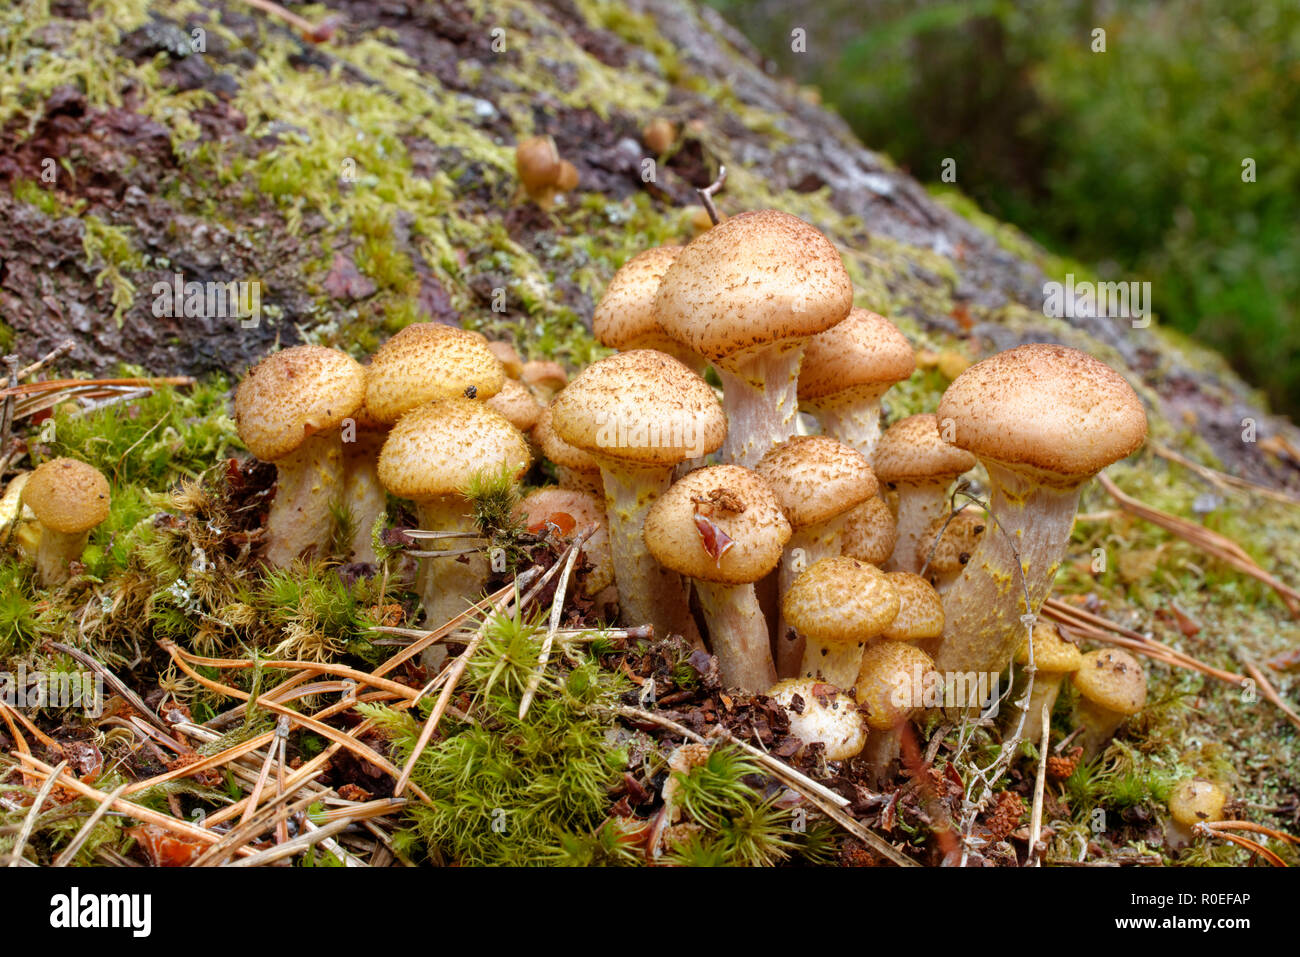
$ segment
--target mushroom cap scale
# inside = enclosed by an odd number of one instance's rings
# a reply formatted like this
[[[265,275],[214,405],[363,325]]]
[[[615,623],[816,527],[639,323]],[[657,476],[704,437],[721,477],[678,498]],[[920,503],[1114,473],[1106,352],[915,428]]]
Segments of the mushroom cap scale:
[[[830,437],[818,436],[796,436],[770,449],[755,466],[755,471],[765,479],[777,496],[783,510],[794,528],[802,528],[828,521],[878,494],[879,486],[868,460],[858,451]]]
[[[1035,667],[1040,673],[1053,674],[1063,674],[1077,671],[1083,661],[1083,655],[1076,646],[1062,637],[1055,624],[1044,619],[1035,623],[1032,633],[1032,641]],[[1015,659],[1018,664],[1024,665],[1028,663],[1029,639],[1022,642]]]
[[[706,381],[672,356],[652,350],[632,350],[601,359],[580,373],[552,402],[550,423],[559,439],[602,459],[649,467],[666,467],[716,451],[726,436],[726,418],[718,399]]]
[[[654,302],[663,275],[677,258],[683,246],[660,246],[645,250],[634,256],[615,272],[593,313],[592,322],[593,334],[604,345],[621,350],[643,346],[656,338],[665,340],[669,338],[655,318]]]
[[[886,483],[909,482],[949,481],[976,466],[976,458],[971,453],[944,442],[940,436],[937,416],[933,414],[919,414],[902,419],[886,429],[879,439],[872,460],[877,479]]]
[[[745,584],[757,581],[778,565],[784,547],[791,537],[791,529],[771,489],[756,472],[730,464],[696,469],[672,485],[651,507],[644,524],[643,538],[647,549],[662,566],[692,578],[725,584]],[[716,559],[706,546],[702,531],[695,521],[698,513],[732,541]]]
[[[467,399],[445,399],[428,403],[404,415],[392,428],[380,454],[377,470],[380,482],[392,494],[418,502],[462,494],[474,476],[484,471],[505,467],[517,475],[526,470],[531,460],[525,438],[501,415],[480,402]]]
[[[79,534],[95,527],[108,517],[110,502],[110,489],[106,478],[97,468],[79,460],[61,457],[45,462],[32,472],[21,492],[22,504],[30,508],[43,527],[62,534]]]
[[[897,527],[895,517],[883,499],[878,496],[867,499],[850,511],[840,531],[841,547],[844,555],[877,565],[884,564],[893,552],[897,541]]]
[[[314,345],[294,346],[271,354],[252,367],[237,388],[233,405],[239,435],[252,454],[262,461],[273,462],[292,453],[313,435],[339,427],[343,420],[355,414],[365,400],[367,372],[358,362],[338,350]]]
[[[900,601],[897,592],[883,571],[868,563],[842,556],[822,559],[800,574],[781,600],[782,614],[789,625],[810,641],[825,645],[845,646],[866,641],[881,635],[899,613]]]
[[[852,286],[838,251],[821,232],[790,214],[771,209],[740,213],[706,231],[686,246],[664,275],[655,302],[655,318],[668,335],[714,362],[785,340],[804,339],[832,327],[847,316],[852,304]]]
[[[915,353],[905,336],[886,318],[868,310],[854,307],[843,321],[807,340],[798,386],[798,399],[809,402],[861,388],[874,391],[910,377],[916,369]]]
[[[1147,422],[1142,403],[1130,385],[1117,373],[1090,355],[1065,346],[1049,344],[1028,344],[994,355],[974,365],[957,377],[943,394],[937,413],[939,421],[951,418],[955,427],[954,444],[981,458],[1009,467],[1033,470],[1044,483],[1056,476],[1068,483],[1086,478],[1137,450],[1146,438]]]
[[[500,392],[506,379],[505,369],[482,336],[442,323],[424,322],[406,326],[381,346],[372,357],[365,398],[370,414],[382,422],[391,423],[415,407],[432,400],[464,397],[472,387],[476,399],[487,400]]]
[[[884,638],[893,641],[907,642],[939,637],[942,633],[945,617],[940,596],[929,582],[920,576],[909,572],[897,571],[885,573],[887,578],[898,594],[900,603],[898,614],[882,634]]]
[[[1085,698],[1108,711],[1129,715],[1138,713],[1146,703],[1147,685],[1145,675],[1138,660],[1122,650],[1110,648],[1087,652],[1083,655],[1078,669],[1072,676],[1073,684]]]

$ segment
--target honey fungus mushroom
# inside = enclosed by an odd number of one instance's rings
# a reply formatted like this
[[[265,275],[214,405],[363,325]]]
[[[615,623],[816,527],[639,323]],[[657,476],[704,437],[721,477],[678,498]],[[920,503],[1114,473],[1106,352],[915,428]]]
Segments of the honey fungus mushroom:
[[[1025,715],[1022,739],[1036,745],[1040,744],[1043,731],[1042,712],[1045,705],[1049,718],[1064,679],[1079,669],[1084,657],[1076,646],[1064,639],[1052,622],[1041,620],[1036,622],[1032,632],[1032,650],[1036,672]],[[1027,667],[1029,660],[1030,640],[1026,639],[1016,654],[1016,663]],[[1011,709],[1008,720],[1017,724],[1021,713],[1018,705]]]
[[[1079,740],[1084,749],[1084,759],[1091,758],[1103,750],[1124,720],[1140,711],[1146,705],[1147,681],[1139,660],[1121,649],[1108,648],[1085,653],[1071,679],[1079,695],[1076,705],[1076,717],[1084,730]]]
[[[897,534],[896,520],[882,497],[874,496],[849,511],[841,530],[842,554],[879,566],[885,563],[896,548]]]
[[[867,746],[862,754],[877,787],[888,775],[892,764],[899,758],[904,727],[912,715],[924,705],[928,688],[938,680],[930,657],[914,645],[903,641],[885,640],[873,644],[864,651],[855,686],[856,699],[860,708],[865,714],[869,732]]]
[[[92,465],[75,459],[60,457],[46,462],[33,471],[21,490],[21,503],[31,509],[40,523],[41,531],[36,554],[36,567],[39,580],[46,588],[61,584],[71,577],[71,564],[80,561],[91,531],[108,517],[110,503],[110,488],[104,475]]]
[[[988,526],[988,518],[983,512],[971,506],[960,509],[948,522],[948,516],[942,514],[932,522],[918,544],[917,561],[918,567],[925,570],[925,575],[941,595],[957,579],[975,551]]]
[[[771,488],[757,473],[737,466],[721,465],[697,469],[675,483],[651,506],[644,523],[644,540],[648,550],[660,564],[692,580],[706,621],[709,640],[725,685],[756,693],[766,690],[775,680],[768,626],[758,602],[753,585],[776,567],[792,531]]]
[[[585,491],[555,487],[547,487],[531,491],[521,502],[520,509],[527,526],[532,529],[549,522],[556,526],[562,537],[570,537],[588,526],[595,526],[597,530],[583,543],[582,550],[588,565],[584,591],[589,596],[595,596],[614,584],[614,571],[608,531],[608,524],[603,502]],[[573,528],[566,532],[562,526],[566,516],[572,523]]]
[[[306,344],[271,354],[253,367],[238,386],[234,401],[234,415],[240,437],[254,456],[277,467],[276,492],[266,521],[266,560],[275,567],[284,567],[309,550],[321,551],[326,547],[333,524],[330,506],[343,495],[344,481],[343,454],[340,425],[363,405],[367,374],[361,365],[341,351]]]
[[[433,400],[469,397],[485,401],[501,392],[506,380],[505,369],[482,336],[440,323],[426,322],[407,325],[381,346],[372,357],[366,380],[365,403],[368,414],[380,423],[391,425],[411,410]]]
[[[683,246],[665,245],[644,250],[631,258],[615,272],[593,312],[592,329],[597,340],[608,347],[622,351],[637,349],[652,349],[669,354],[697,372],[703,372],[706,363],[700,356],[668,335],[660,325],[655,315],[655,299],[666,271],[677,259]]]
[[[1218,784],[1201,778],[1187,778],[1178,782],[1171,790],[1168,803],[1170,818],[1166,831],[1166,839],[1171,849],[1180,849],[1195,840],[1194,828],[1198,824],[1223,820],[1227,794]]]
[[[868,743],[868,730],[854,698],[817,678],[797,677],[781,681],[768,690],[767,694],[785,708],[789,717],[791,733],[805,744],[822,744],[827,760],[845,760],[859,754]]]
[[[768,449],[794,435],[797,410],[797,384],[805,340],[841,322],[851,307],[853,289],[839,253],[822,233],[794,216],[773,209],[738,214],[695,238],[680,253],[663,276],[655,301],[655,318],[667,334],[713,364],[722,381],[728,432],[722,455],[723,461],[752,468]]]

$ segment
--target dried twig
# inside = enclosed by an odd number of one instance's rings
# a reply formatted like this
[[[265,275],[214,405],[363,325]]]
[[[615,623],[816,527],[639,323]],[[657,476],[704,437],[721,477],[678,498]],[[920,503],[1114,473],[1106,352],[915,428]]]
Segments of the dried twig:
[[[235,867],[245,867],[262,866],[295,855],[315,845],[348,828],[353,823],[350,818],[337,821],[315,830],[309,830],[300,835],[277,846],[257,853],[228,865]]]
[[[1147,447],[1157,455],[1184,467],[1220,488],[1239,490],[1258,495],[1289,505],[1300,505],[1300,498],[1279,490],[1237,477],[1198,463],[1155,441],[1149,441]]]
[[[1039,759],[1035,782],[1033,804],[1031,814],[1028,860],[1034,867],[1042,866],[1038,848],[1040,839],[1047,763],[1051,726],[1049,702],[1044,702],[1041,711],[1042,730]]]
[[[8,867],[18,867],[23,860],[23,852],[39,815],[42,806],[53,790],[59,777],[67,767],[68,762],[64,760],[53,769],[34,798],[10,852],[11,859]]]
[[[713,225],[717,225],[721,221],[713,200],[713,196],[722,189],[725,184],[727,173],[725,165],[719,167],[718,177],[708,186],[702,189],[697,189],[696,192],[711,220]]]
[[[89,816],[73,839],[53,861],[52,866],[57,867],[63,867],[70,866],[98,823],[109,811],[114,802],[126,791],[128,785],[122,784],[103,799],[93,813]]]
[[[537,664],[521,697],[518,714],[521,720],[526,717],[529,708],[543,678],[562,612],[569,579],[583,544],[599,529],[593,524],[575,537],[568,551],[568,556],[556,588],[555,596],[552,606],[548,630],[541,647]]]

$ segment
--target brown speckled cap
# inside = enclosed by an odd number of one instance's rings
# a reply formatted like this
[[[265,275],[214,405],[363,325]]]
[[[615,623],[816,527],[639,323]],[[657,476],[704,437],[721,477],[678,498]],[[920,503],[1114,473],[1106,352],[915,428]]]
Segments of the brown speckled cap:
[[[486,345],[495,357],[502,363],[505,374],[510,378],[517,379],[521,377],[523,369],[523,361],[512,343],[501,340],[489,340]]]
[[[1147,682],[1140,663],[1134,657],[1119,649],[1101,649],[1083,654],[1078,670],[1073,673],[1072,680],[1079,692],[1090,701],[1106,710],[1126,715],[1136,714],[1146,704]]]
[[[843,321],[813,337],[806,344],[798,385],[798,399],[810,402],[857,390],[881,391],[894,383],[909,378],[915,370],[915,354],[906,337],[888,320],[872,311],[854,307]]]
[[[339,427],[343,420],[354,414],[363,405],[367,379],[366,370],[351,357],[337,350],[319,346],[306,345],[293,347],[271,354],[252,368],[238,386],[234,401],[234,416],[240,436],[251,453],[262,461],[273,462],[297,450],[305,440],[318,433]]]
[[[794,216],[775,210],[757,210],[736,215],[705,232],[685,247],[664,275],[655,303],[655,316],[668,335],[714,362],[782,340],[802,339],[830,328],[847,316],[852,303],[852,286],[838,251],[822,233]]]
[[[794,528],[802,528],[828,521],[878,494],[879,486],[867,459],[855,449],[827,436],[796,436],[768,450],[754,468],[764,478],[776,494],[782,508]]]
[[[1187,827],[1202,822],[1209,822],[1223,820],[1223,810],[1227,800],[1227,796],[1223,789],[1213,782],[1196,778],[1189,778],[1178,782],[1171,791],[1169,799],[1169,807],[1171,815],[1175,821]]]
[[[519,430],[525,432],[533,428],[541,415],[543,408],[533,395],[516,379],[506,378],[501,391],[487,400],[486,405],[501,414]]]
[[[855,688],[857,702],[866,713],[866,722],[871,729],[882,731],[891,729],[907,719],[911,712],[920,707],[923,702],[925,676],[934,670],[932,659],[917,647],[906,642],[885,640],[872,645],[865,649]],[[922,687],[917,687],[916,678],[919,673],[922,679]]]
[[[599,473],[600,465],[591,454],[564,441],[556,434],[552,425],[552,410],[544,406],[532,431],[532,437],[545,458],[559,466],[583,473]]]
[[[933,521],[918,544],[916,559],[918,567],[929,558],[929,571],[944,574],[959,571],[974,552],[988,526],[987,515],[971,506],[958,512],[943,529],[947,515],[941,515]],[[930,547],[934,545],[934,554],[930,558]]]
[[[884,573],[871,564],[847,557],[832,557],[818,561],[798,576],[782,599],[782,612],[787,623],[807,639],[823,645],[848,645],[880,636],[897,615],[900,605],[899,595]]]
[[[45,462],[33,471],[22,488],[22,504],[29,507],[43,526],[55,532],[66,534],[79,534],[95,527],[107,518],[110,505],[110,488],[104,475],[93,466],[78,460],[62,457]]]
[[[844,555],[877,565],[883,564],[893,553],[897,540],[897,530],[896,519],[883,499],[877,496],[868,499],[851,510],[841,530],[841,547]]]
[[[552,402],[551,426],[560,439],[595,456],[637,465],[670,467],[690,457],[708,454],[721,446],[726,433],[726,417],[716,396],[705,380],[671,356],[651,350],[632,350],[597,361],[576,377]]]
[[[560,364],[552,360],[529,360],[523,364],[520,379],[528,387],[535,390],[545,397],[552,395],[566,387],[569,380],[565,368]]]
[[[739,466],[721,465],[697,469],[678,481],[653,504],[645,520],[643,536],[648,551],[662,566],[691,578],[729,584],[754,583],[776,567],[792,532],[772,490],[757,473]],[[716,560],[706,550],[701,532],[694,519],[698,511],[734,543]]]
[[[465,399],[445,399],[428,403],[404,415],[391,430],[380,454],[377,471],[380,482],[392,494],[418,502],[462,493],[476,474],[506,466],[519,475],[530,465],[530,456],[525,439],[504,417],[477,401]]]
[[[881,482],[898,483],[948,482],[976,466],[976,458],[971,453],[944,442],[940,436],[937,416],[933,414],[918,414],[903,419],[890,426],[881,436],[872,458],[877,477]]]
[[[999,353],[972,366],[954,380],[943,395],[937,413],[939,420],[953,418],[955,429],[954,444],[980,457],[1007,466],[1023,466],[1074,481],[1086,478],[1140,448],[1147,434],[1147,421],[1141,401],[1126,381],[1109,367],[1085,353],[1060,345],[1030,344]]]
[[[648,249],[631,258],[615,273],[595,309],[592,321],[593,333],[600,342],[613,349],[624,350],[643,348],[663,349],[670,340],[655,318],[654,303],[663,275],[677,258],[683,246],[661,246]]]
[[[887,572],[886,577],[899,595],[900,605],[898,614],[882,634],[884,638],[896,641],[916,641],[938,637],[942,634],[945,617],[940,597],[932,585],[919,575],[903,571]]]
[[[1060,634],[1055,624],[1044,619],[1035,623],[1032,633],[1032,639],[1035,667],[1040,673],[1059,674],[1074,672],[1081,666],[1083,655],[1075,645],[1065,640]],[[1016,662],[1025,666],[1028,662],[1029,643],[1027,639],[1021,643],[1016,655]]]
[[[394,423],[409,410],[432,400],[464,397],[467,389],[473,388],[477,400],[486,400],[500,392],[506,378],[503,364],[492,353],[484,337],[445,324],[428,322],[408,325],[382,345],[372,358],[365,400],[371,415],[386,423]]]

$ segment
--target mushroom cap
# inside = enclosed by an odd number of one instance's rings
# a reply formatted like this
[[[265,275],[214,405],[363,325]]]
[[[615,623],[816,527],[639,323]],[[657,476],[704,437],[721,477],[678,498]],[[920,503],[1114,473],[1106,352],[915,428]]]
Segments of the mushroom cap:
[[[614,579],[613,563],[605,505],[587,492],[556,487],[544,487],[530,492],[519,505],[528,528],[549,520],[558,513],[567,515],[574,520],[574,532],[594,524],[598,528],[581,546],[591,567],[586,584],[588,594],[595,594],[611,584]]]
[[[882,634],[883,638],[894,641],[906,642],[940,637],[945,621],[944,611],[940,597],[932,585],[919,575],[903,571],[886,572],[887,578],[898,594],[900,602],[898,614]]]
[[[889,730],[906,720],[910,713],[922,706],[925,675],[934,671],[933,661],[927,654],[914,645],[901,641],[886,640],[874,644],[865,649],[855,688],[857,703],[865,710],[867,726],[875,730]],[[917,676],[923,681],[917,688]]]
[[[798,399],[811,402],[860,389],[874,394],[894,383],[909,378],[916,369],[915,353],[905,336],[887,319],[871,311],[854,307],[843,321],[811,338],[806,344],[798,384]]]
[[[977,460],[971,453],[944,442],[940,436],[937,416],[933,414],[918,414],[900,420],[885,430],[878,441],[872,460],[877,478],[882,482],[899,483],[947,482],[975,467]]]
[[[1189,778],[1178,782],[1171,791],[1168,804],[1171,815],[1176,822],[1188,827],[1197,823],[1224,820],[1223,808],[1227,800],[1227,794],[1217,784],[1203,779]]]
[[[261,461],[273,462],[294,452],[311,436],[340,426],[343,420],[354,414],[364,401],[367,378],[366,370],[351,357],[336,349],[303,344],[271,354],[252,367],[236,389],[233,408],[240,437],[253,455]]]
[[[426,322],[408,325],[383,344],[372,357],[365,398],[370,414],[386,423],[392,423],[414,408],[432,400],[464,397],[468,389],[473,388],[477,399],[486,400],[500,392],[506,379],[504,367],[491,350],[483,337],[446,324]]]
[[[502,364],[508,378],[518,379],[522,376],[523,362],[516,349],[512,343],[502,340],[490,340],[487,344],[489,349]]]
[[[941,515],[931,523],[925,535],[918,543],[917,566],[924,563],[937,537],[938,541],[927,571],[944,574],[959,571],[965,564],[974,551],[987,528],[988,518],[983,512],[970,506],[958,512],[943,529],[947,515]]]
[[[848,695],[817,678],[791,678],[777,683],[766,693],[788,711],[791,733],[807,744],[820,743],[825,747],[825,756],[831,760],[844,760],[860,753],[865,746],[867,737],[866,724],[856,702]]]
[[[1134,657],[1119,649],[1108,648],[1088,652],[1082,655],[1078,670],[1072,676],[1072,681],[1082,696],[1106,710],[1126,715],[1137,714],[1145,704],[1147,692],[1147,681],[1141,665]]]
[[[542,413],[543,407],[525,387],[513,378],[506,378],[500,391],[484,403],[490,408],[500,413],[513,425],[522,432],[528,431],[536,424]]]
[[[981,458],[1007,466],[1032,469],[1048,478],[1056,475],[1067,484],[1083,480],[1138,449],[1146,438],[1147,420],[1141,401],[1128,383],[1112,369],[1086,353],[1062,345],[1028,344],[997,354],[970,367],[952,382],[942,397],[937,414],[940,420],[951,418],[955,426],[954,443]]]
[[[847,316],[852,304],[852,286],[838,251],[821,232],[790,214],[774,210],[757,210],[736,215],[701,234],[685,247],[663,277],[655,303],[655,316],[668,335],[714,362],[785,340],[805,339],[832,327]]]
[[[379,456],[377,472],[381,484],[392,494],[418,502],[449,496],[461,495],[475,475],[483,471],[507,467],[519,475],[530,465],[530,454],[524,437],[501,415],[479,401],[457,398],[432,401],[407,413],[392,428]]]
[[[515,157],[517,174],[521,182],[530,193],[554,186],[559,179],[561,168],[561,160],[554,139],[549,136],[532,136],[521,141],[517,144]]]
[[[79,534],[95,527],[107,518],[110,505],[110,489],[106,477],[94,466],[75,459],[60,457],[46,462],[34,470],[22,488],[21,503],[31,509],[43,527],[62,534]]]
[[[802,637],[820,644],[845,646],[866,641],[881,635],[899,613],[900,599],[893,585],[881,570],[870,564],[853,558],[841,556],[821,559],[798,576],[782,599],[781,608],[785,619]]]
[[[879,486],[868,460],[860,452],[828,436],[795,436],[769,449],[755,466],[755,471],[764,478],[776,494],[785,513],[794,529],[829,521],[878,494]]]
[[[770,486],[755,472],[735,465],[719,465],[696,469],[672,485],[650,508],[644,523],[643,537],[647,550],[663,567],[695,579],[726,584],[745,584],[757,581],[777,566],[792,531]],[[697,512],[732,541],[716,560],[707,548],[702,529],[696,522]]]
[[[583,473],[599,473],[600,465],[591,454],[565,442],[556,434],[552,425],[552,412],[550,407],[543,407],[538,419],[532,430],[532,438],[541,450],[544,457],[559,466]]]
[[[1074,644],[1064,639],[1054,623],[1041,619],[1035,623],[1032,633],[1032,639],[1035,667],[1040,673],[1055,674],[1063,674],[1077,671],[1083,660],[1083,655]],[[1028,663],[1029,640],[1024,640],[1017,651],[1015,661],[1023,666]]]
[[[884,500],[877,496],[868,499],[851,510],[841,529],[840,536],[842,554],[877,565],[883,564],[893,553],[897,540],[897,526],[895,517]]]
[[[593,333],[598,341],[611,348],[621,350],[646,347],[656,348],[669,338],[655,318],[654,301],[663,275],[677,258],[683,247],[668,245],[647,249],[634,256],[615,272],[594,311],[592,321]]]
[[[529,360],[523,364],[520,376],[521,381],[530,388],[534,388],[557,392],[565,387],[569,381],[567,372],[561,364],[552,360]]]
[[[551,425],[559,438],[598,457],[648,467],[670,467],[688,458],[701,456],[720,448],[726,433],[726,416],[714,392],[705,380],[675,358],[653,350],[632,350],[597,361],[576,377],[553,401]]]

